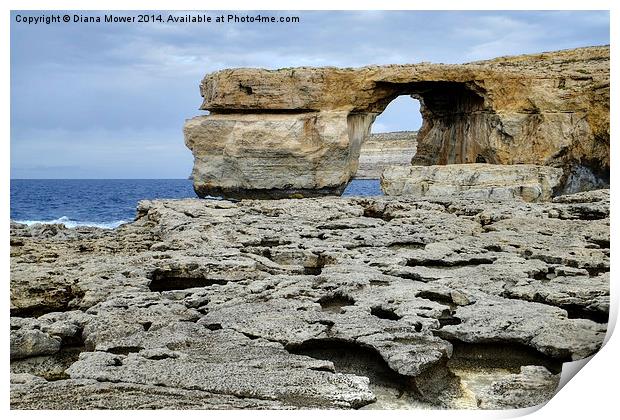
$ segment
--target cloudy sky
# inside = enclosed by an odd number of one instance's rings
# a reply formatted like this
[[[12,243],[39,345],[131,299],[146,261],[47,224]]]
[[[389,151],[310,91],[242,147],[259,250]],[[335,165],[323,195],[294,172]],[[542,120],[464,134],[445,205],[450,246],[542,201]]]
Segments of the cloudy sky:
[[[82,23],[31,25],[16,22],[16,16],[41,16],[38,12],[12,12],[11,27],[11,178],[186,178],[191,171],[192,155],[183,145],[182,128],[184,120],[204,112],[198,110],[201,100],[197,85],[205,73],[229,67],[356,66],[375,64],[430,62],[459,63],[505,55],[537,52],[609,43],[609,12],[504,12],[389,12],[368,11],[364,12],[283,12],[279,14],[300,16],[302,23],[280,24],[88,24]],[[421,125],[417,102],[402,96],[393,102],[376,121],[374,132],[416,129]],[[83,16],[94,16],[95,12],[81,11]],[[221,12],[206,12],[213,17]]]

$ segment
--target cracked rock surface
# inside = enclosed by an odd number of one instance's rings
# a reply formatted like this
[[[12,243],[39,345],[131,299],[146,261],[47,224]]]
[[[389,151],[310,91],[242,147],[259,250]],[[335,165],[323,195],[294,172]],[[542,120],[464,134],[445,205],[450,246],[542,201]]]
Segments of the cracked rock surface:
[[[159,408],[509,408],[536,405],[552,396],[563,362],[584,358],[598,351],[606,332],[609,307],[609,190],[599,190],[556,198],[549,204],[448,198],[378,197],[258,201],[164,200],[140,202],[136,221],[113,230],[90,228],[67,229],[61,225],[11,225],[11,407],[20,409]]]

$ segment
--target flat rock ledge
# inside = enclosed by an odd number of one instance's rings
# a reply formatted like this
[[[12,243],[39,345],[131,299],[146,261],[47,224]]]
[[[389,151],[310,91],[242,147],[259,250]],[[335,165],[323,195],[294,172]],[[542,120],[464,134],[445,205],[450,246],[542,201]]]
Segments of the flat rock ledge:
[[[562,175],[562,169],[547,166],[527,165],[498,165],[478,163],[474,164],[464,164],[421,166],[391,166],[385,169],[381,178],[381,187],[386,195],[411,195],[419,197],[442,197],[457,195],[472,199],[490,199],[503,200],[520,199],[528,202],[549,201],[560,182]]]
[[[467,408],[514,408],[535,405],[553,396],[563,362],[589,357],[599,349],[607,329],[609,306],[609,190],[600,190],[555,198],[548,203],[440,198],[397,197],[261,201],[169,200],[140,202],[136,220],[113,230],[86,228],[67,229],[62,225],[11,225],[11,409],[116,409]]]

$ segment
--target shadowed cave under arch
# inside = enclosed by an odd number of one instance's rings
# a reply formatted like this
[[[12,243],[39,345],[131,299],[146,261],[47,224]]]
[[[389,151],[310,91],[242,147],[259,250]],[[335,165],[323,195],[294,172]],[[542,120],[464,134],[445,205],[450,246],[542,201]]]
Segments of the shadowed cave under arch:
[[[398,97],[406,95],[419,101],[422,124],[418,131],[418,143],[422,148],[414,158],[413,163],[420,165],[467,163],[498,163],[498,159],[492,145],[495,140],[505,141],[506,135],[497,129],[499,125],[495,113],[485,105],[484,90],[472,83],[440,81],[427,81],[408,83],[377,83],[377,89],[386,92],[385,96],[371,107],[378,111],[375,118],[381,115],[392,101]],[[435,147],[427,147],[430,143]]]

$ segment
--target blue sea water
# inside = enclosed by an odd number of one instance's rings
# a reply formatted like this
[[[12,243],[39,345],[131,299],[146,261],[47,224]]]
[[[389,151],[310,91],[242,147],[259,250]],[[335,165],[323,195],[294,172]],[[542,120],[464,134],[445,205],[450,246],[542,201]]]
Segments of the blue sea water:
[[[10,218],[16,222],[29,224],[40,223],[64,223],[67,227],[92,226],[107,228],[113,228],[135,219],[137,202],[145,199],[164,199],[195,198],[191,180],[181,179],[145,179],[77,180],[52,180],[12,179],[11,187]],[[345,191],[343,196],[363,196],[382,195],[378,180],[352,180]]]

